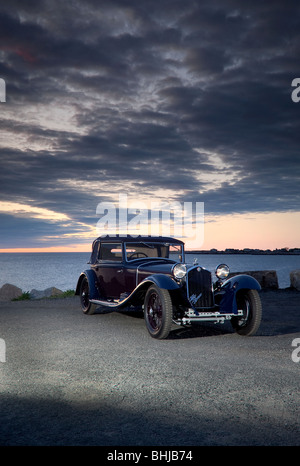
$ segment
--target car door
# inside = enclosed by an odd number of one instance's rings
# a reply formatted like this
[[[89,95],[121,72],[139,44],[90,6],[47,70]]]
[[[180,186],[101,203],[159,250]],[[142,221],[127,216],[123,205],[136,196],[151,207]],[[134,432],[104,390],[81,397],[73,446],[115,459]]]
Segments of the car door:
[[[121,243],[101,243],[100,246],[98,260],[95,270],[97,277],[101,295],[105,299],[119,299],[121,294],[125,292],[125,280],[122,245]]]

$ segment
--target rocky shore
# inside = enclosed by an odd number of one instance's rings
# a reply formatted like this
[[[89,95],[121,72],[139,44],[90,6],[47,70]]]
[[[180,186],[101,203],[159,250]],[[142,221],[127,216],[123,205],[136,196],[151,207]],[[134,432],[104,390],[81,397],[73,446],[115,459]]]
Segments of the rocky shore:
[[[33,300],[45,298],[52,298],[63,297],[65,293],[61,290],[54,287],[50,287],[44,290],[40,290],[32,289],[29,293],[21,291],[22,289],[14,285],[8,283],[3,285],[0,289],[0,302],[18,300],[33,299]]]
[[[34,300],[46,298],[53,298],[64,297],[66,294],[71,295],[72,291],[65,292],[55,287],[50,287],[44,290],[39,290],[33,289],[29,292],[24,293],[22,289],[12,284],[6,283],[0,289],[0,302],[5,302],[15,300],[29,299]],[[230,274],[229,277],[239,274],[246,274],[255,278],[260,284],[263,290],[279,290],[277,272],[274,270],[264,270],[262,271],[250,271],[238,272]],[[290,272],[290,290],[300,291],[300,270],[295,270]]]

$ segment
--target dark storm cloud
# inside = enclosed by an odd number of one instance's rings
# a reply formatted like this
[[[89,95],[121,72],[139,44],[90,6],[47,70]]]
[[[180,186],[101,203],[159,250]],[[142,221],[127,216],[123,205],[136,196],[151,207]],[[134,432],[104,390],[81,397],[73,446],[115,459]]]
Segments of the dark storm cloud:
[[[0,242],[1,248],[23,248],[25,244],[27,248],[32,248],[53,246],[58,239],[63,240],[65,234],[74,234],[74,225],[70,226],[70,228],[63,226],[58,223],[54,222],[50,224],[44,220],[36,218],[16,217],[6,214],[1,214]]]
[[[291,101],[291,79],[300,76],[298,61],[300,49],[299,6],[293,1],[254,2],[220,1],[90,1],[81,2],[73,1],[64,3],[53,1],[25,2],[13,1],[0,8],[0,74],[7,82],[7,102],[1,105],[1,127],[4,135],[1,139],[1,198],[6,201],[27,203],[66,214],[75,221],[93,224],[97,204],[103,199],[114,199],[121,190],[138,197],[140,192],[152,197],[165,188],[173,199],[203,201],[208,213],[299,210],[299,119],[300,106]],[[71,113],[58,115],[54,123],[47,116],[47,108]]]

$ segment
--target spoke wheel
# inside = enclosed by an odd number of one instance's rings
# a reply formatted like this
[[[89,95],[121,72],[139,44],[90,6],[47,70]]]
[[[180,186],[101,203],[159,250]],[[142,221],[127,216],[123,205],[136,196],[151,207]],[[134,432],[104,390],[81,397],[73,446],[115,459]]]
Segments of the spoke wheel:
[[[260,297],[257,290],[242,290],[237,293],[237,304],[238,310],[244,311],[242,316],[233,317],[231,321],[233,327],[238,334],[250,336],[256,333],[260,325],[262,316],[262,309]]]
[[[153,284],[148,290],[145,297],[144,308],[144,315],[147,328],[150,334],[153,338],[162,339],[167,338],[171,328],[172,322],[172,311],[173,313],[171,297],[168,290],[161,289]]]
[[[90,314],[88,315],[94,314],[94,313],[96,309],[96,305],[90,302],[90,293],[88,281],[86,277],[85,276],[82,280],[80,287],[80,300],[82,311],[86,314]]]

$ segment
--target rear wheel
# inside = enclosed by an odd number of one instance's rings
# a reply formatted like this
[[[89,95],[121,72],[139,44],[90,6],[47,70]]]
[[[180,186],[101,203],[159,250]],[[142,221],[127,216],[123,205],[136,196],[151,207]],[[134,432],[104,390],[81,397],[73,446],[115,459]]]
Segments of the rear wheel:
[[[168,290],[162,289],[153,284],[148,290],[145,297],[144,306],[144,315],[146,326],[149,332],[152,337],[158,339],[162,339],[166,338],[169,334],[172,324],[173,310],[171,298]]]
[[[260,297],[257,290],[253,290],[242,290],[237,293],[237,304],[238,310],[243,310],[243,315],[231,318],[231,322],[233,327],[238,334],[248,336],[255,334],[260,326],[262,314],[262,309]]]
[[[90,315],[94,314],[95,311],[97,306],[94,304],[90,302],[90,290],[88,281],[86,277],[84,277],[81,282],[80,289],[80,300],[82,311],[86,314]]]

